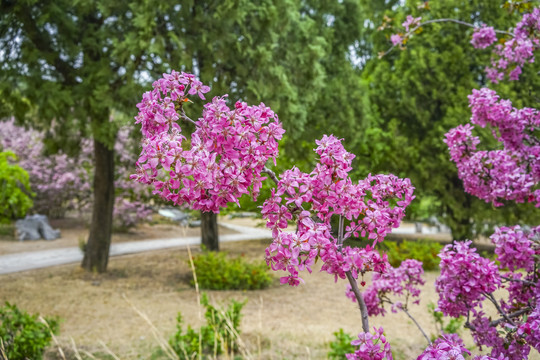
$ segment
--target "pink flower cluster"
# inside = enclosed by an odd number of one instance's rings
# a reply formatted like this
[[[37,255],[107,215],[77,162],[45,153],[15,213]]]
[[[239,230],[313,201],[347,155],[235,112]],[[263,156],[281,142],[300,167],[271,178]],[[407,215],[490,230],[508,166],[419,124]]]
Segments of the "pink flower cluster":
[[[272,110],[262,103],[258,106],[250,106],[242,102],[237,102],[232,110],[226,105],[226,96],[216,97],[204,106],[202,117],[195,122],[196,130],[192,133],[189,143],[181,133],[181,129],[177,122],[181,118],[191,121],[185,114],[183,109],[190,95],[198,94],[201,100],[210,89],[190,74],[173,71],[154,83],[153,90],[145,93],[142,102],[138,104],[139,112],[135,119],[142,126],[141,130],[144,137],[137,172],[132,178],[140,182],[154,185],[154,193],[177,205],[188,204],[193,209],[217,212],[229,202],[237,202],[242,195],[251,193],[254,199],[258,196],[263,178],[260,174],[269,158],[275,160],[278,155],[278,142],[282,137],[284,131],[277,117]]]
[[[493,52],[495,56],[492,60],[491,67],[486,67],[486,72],[489,79],[495,83],[503,79],[507,72],[510,80],[518,80],[522,71],[522,67],[527,63],[533,63],[535,59],[534,52],[540,48],[540,8],[535,8],[531,13],[525,14],[522,19],[517,25],[513,33],[513,37],[502,44],[496,45]]]
[[[417,298],[412,303],[419,304],[420,286],[426,284],[422,277],[423,273],[422,262],[412,259],[407,259],[401,263],[398,268],[390,268],[384,273],[374,273],[372,279],[372,283],[362,294],[370,316],[385,315],[384,303],[391,303],[391,311],[396,312],[400,309],[407,310],[409,298]],[[394,302],[388,297],[389,295],[401,297],[405,297],[405,305],[402,301]],[[357,299],[352,294],[349,286],[346,295],[354,301]]]
[[[523,231],[519,225],[511,227],[504,227],[496,228],[494,234],[491,235],[490,238],[496,247],[495,249],[501,268],[507,268],[511,271],[522,269],[529,272],[534,270],[535,261],[534,256],[540,256],[540,247],[534,244],[533,240],[539,236],[540,232],[540,226],[533,228],[528,233]]]
[[[482,257],[476,253],[476,249],[470,247],[471,241],[457,242],[453,244],[445,246],[439,255],[441,259],[440,266],[441,274],[435,282],[436,290],[439,295],[438,308],[445,314],[453,317],[466,316],[470,310],[482,304],[484,293],[490,293],[496,290],[502,282],[496,265],[491,261]]]
[[[502,200],[511,200],[519,202],[530,201],[540,207],[540,189],[536,189],[536,185],[540,180],[540,164],[537,160],[540,156],[540,142],[535,133],[540,126],[540,113],[537,109],[527,108],[519,109],[513,108],[511,102],[507,100],[500,100],[495,91],[485,88],[479,90],[474,90],[469,100],[472,113],[471,122],[482,127],[489,125],[493,128],[493,135],[503,146],[503,150],[479,151],[475,148],[480,142],[479,138],[472,135],[473,125],[461,125],[447,133],[444,141],[448,145],[452,161],[456,162],[459,177],[463,181],[465,190],[471,194],[490,202],[497,206],[502,206]]]
[[[357,340],[353,340],[351,344],[359,347],[353,354],[346,354],[346,358],[349,360],[381,360],[385,359],[389,360],[393,359],[389,342],[386,339],[383,328],[381,327],[378,329],[374,328],[374,333],[360,333]]]
[[[447,334],[435,340],[435,342],[427,347],[425,351],[416,359],[419,360],[445,360],[449,359],[458,360],[465,360],[464,354],[471,355],[470,351],[466,349],[462,340],[455,334]]]
[[[381,241],[392,228],[397,227],[405,214],[404,211],[414,197],[410,179],[400,179],[393,175],[371,175],[355,184],[348,176],[354,155],[345,150],[339,138],[325,135],[321,140],[316,141],[318,146],[315,150],[319,157],[319,162],[309,175],[295,168],[286,171],[281,175],[276,188],[262,206],[262,214],[273,233],[273,242],[266,250],[266,260],[273,270],[285,270],[289,275],[282,278],[282,282],[296,285],[301,281],[297,272],[305,269],[309,271],[319,257],[323,262],[322,270],[334,275],[336,279],[346,277],[345,273],[350,270],[355,278],[368,271],[383,272],[387,265],[386,259],[369,246],[365,248],[353,248],[343,245],[343,241],[353,235],[373,240],[374,244]],[[332,233],[331,220],[333,216],[339,217],[339,228],[336,235]],[[285,232],[288,222],[294,219],[297,223],[297,231],[293,233]]]
[[[422,18],[420,17],[414,18],[413,16],[409,15],[406,17],[406,21],[402,23],[402,25],[405,29],[407,33],[408,32],[413,29],[417,27],[420,23]]]
[[[479,49],[483,49],[489,46],[494,43],[497,39],[495,31],[492,27],[487,27],[484,23],[481,28],[475,28],[472,37],[471,43],[475,48]]]
[[[529,314],[526,321],[521,324],[517,331],[517,335],[527,341],[527,343],[540,352],[540,284],[537,283],[534,291],[536,300],[533,311]]]

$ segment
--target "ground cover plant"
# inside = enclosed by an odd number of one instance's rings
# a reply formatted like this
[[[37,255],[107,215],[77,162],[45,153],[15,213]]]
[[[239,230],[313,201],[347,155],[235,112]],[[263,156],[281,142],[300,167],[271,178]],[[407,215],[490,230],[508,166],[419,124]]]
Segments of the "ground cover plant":
[[[229,357],[233,356],[238,350],[238,340],[240,333],[240,329],[241,311],[245,303],[232,300],[226,309],[217,308],[209,303],[208,295],[203,293],[201,297],[201,304],[205,309],[205,315],[206,325],[201,326],[197,332],[188,324],[184,334],[183,325],[183,319],[180,312],[177,316],[177,332],[169,339],[169,343],[180,359],[191,359],[196,358],[200,359],[213,358],[224,353]]]
[[[392,228],[398,226],[414,196],[411,181],[392,175],[370,175],[357,183],[348,178],[354,156],[345,150],[341,140],[329,134],[316,141],[317,164],[312,172],[306,173],[295,167],[278,176],[265,165],[268,159],[277,160],[277,141],[282,137],[283,131],[275,113],[265,105],[251,106],[239,101],[232,110],[226,104],[226,96],[216,97],[204,106],[202,117],[195,121],[186,115],[184,105],[193,94],[203,99],[209,88],[191,74],[173,71],[154,83],[153,90],[144,94],[136,121],[142,126],[143,148],[134,180],[153,186],[154,192],[178,205],[186,204],[193,208],[216,212],[229,202],[237,202],[241,195],[250,194],[256,199],[265,175],[277,185],[260,210],[273,234],[273,242],[266,250],[266,261],[273,270],[283,272],[280,283],[296,286],[304,282],[299,272],[311,271],[316,262],[321,261],[321,271],[350,282],[346,294],[359,305],[363,330],[351,344],[358,347],[346,357],[352,359],[393,359],[390,345],[382,327],[370,331],[368,315],[385,315],[387,303],[393,312],[403,312],[416,324],[429,345],[418,359],[462,358],[471,354],[457,334],[445,334],[433,342],[411,314],[409,300],[417,304],[423,279],[422,263],[411,259],[403,261],[397,268],[391,267],[385,256],[374,249]],[[438,307],[445,316],[468,317],[465,325],[472,333],[476,344],[491,347],[491,355],[475,356],[476,359],[526,358],[532,348],[540,349],[539,293],[537,260],[540,226],[524,231],[518,227],[501,227],[492,237],[500,265],[481,257],[468,241],[448,245],[441,252],[441,274],[435,285],[440,296]],[[491,125],[503,150],[476,151],[480,139],[471,135],[472,125],[466,125],[450,131],[445,140],[467,191],[499,207],[503,201],[531,202],[539,205],[540,147],[537,132],[540,125],[540,114],[535,108],[514,109],[509,101],[500,101],[494,90],[473,91],[469,98],[473,114],[471,122],[480,126]],[[534,8],[525,14],[512,32],[503,32],[510,37],[503,45],[497,45],[488,77],[493,81],[500,81],[507,75],[512,80],[518,79],[523,65],[534,61],[534,52],[540,45],[540,8]],[[404,23],[405,33],[391,36],[394,46],[401,45],[423,25],[444,21],[464,23],[454,19],[427,20],[410,16]],[[476,27],[471,44],[483,49],[496,39],[494,28]],[[186,151],[182,144],[187,139],[181,132],[178,119],[196,127]],[[352,236],[370,241],[364,248],[346,246],[343,242]],[[485,299],[496,308],[499,318],[492,320],[481,308]],[[504,287],[508,291],[507,297],[498,301],[493,292]],[[365,287],[364,275],[372,272],[374,281],[362,292],[359,287]],[[298,224],[294,233],[284,231],[292,219]],[[333,217],[339,225],[332,228]],[[388,295],[401,297],[397,302]]]
[[[2,349],[9,360],[23,360],[30,359],[41,360],[46,347],[50,345],[53,334],[57,333],[59,329],[59,321],[55,318],[49,318],[43,319],[37,314],[31,315],[21,310],[14,304],[7,303],[0,308],[0,338],[2,341]]]

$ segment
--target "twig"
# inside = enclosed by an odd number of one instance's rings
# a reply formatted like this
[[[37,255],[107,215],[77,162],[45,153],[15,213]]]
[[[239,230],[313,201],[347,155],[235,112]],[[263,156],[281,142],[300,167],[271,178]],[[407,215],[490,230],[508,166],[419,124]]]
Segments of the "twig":
[[[502,309],[499,305],[496,300],[491,293],[482,293],[486,298],[492,302],[498,311],[503,317],[503,318],[507,320],[511,325],[516,326],[516,325],[508,316]]]
[[[404,35],[403,34],[403,38],[407,38],[411,35],[422,26],[433,23],[450,22],[465,26],[474,28],[478,28],[478,26],[460,20],[454,19],[442,18],[444,19],[438,19],[428,20],[419,24]],[[501,30],[495,30],[494,29],[495,33],[507,35],[514,37],[515,35],[509,32]],[[385,52],[378,57],[381,58],[385,56],[391,52],[398,44],[392,46]]]
[[[405,312],[407,315],[414,323],[428,342],[428,345],[431,345],[432,343],[431,341],[424,331],[420,325],[416,320],[406,309],[407,308],[402,307],[401,310]]]
[[[357,300],[361,314],[363,332],[368,333],[369,331],[369,319],[368,314],[367,307],[363,298],[362,294],[359,289],[356,280],[352,275],[350,270],[345,273],[351,286],[351,288]]]
[[[271,170],[265,166],[261,172],[264,173],[265,173],[273,180],[276,185],[280,182],[279,181],[275,173]]]
[[[4,348],[4,344],[2,339],[0,337],[0,360],[7,360],[7,357],[4,350],[5,350]]]
[[[506,315],[508,316],[506,317],[513,318],[514,318],[522,315],[532,310],[532,308],[528,307],[522,309]],[[490,322],[490,326],[494,327],[498,325],[505,320],[507,319],[505,318],[504,317],[497,320],[492,321]]]
[[[226,329],[234,336],[230,337],[234,339],[237,341],[240,350],[243,354],[243,358],[248,359],[252,359],[253,357],[252,355],[247,348],[245,344],[241,338],[239,333],[236,330],[230,318],[223,309],[218,309],[218,310],[221,314],[227,325]],[[234,346],[231,345],[231,349],[234,349]]]
[[[83,353],[91,359],[93,360],[97,360],[95,356],[89,352],[84,350],[82,350]]]
[[[469,329],[473,331],[476,331],[475,325],[474,327],[470,322],[470,308],[467,312],[467,317],[466,321],[464,325],[464,327]]]
[[[202,322],[201,304],[199,288],[196,274],[196,270],[194,264],[191,251],[189,245],[187,245],[188,254],[193,275],[196,292],[198,307],[198,312],[199,320]],[[199,360],[203,359],[202,358],[202,332],[199,332],[199,349],[198,354]]]
[[[193,124],[193,125],[197,126],[197,123],[193,120],[187,116],[183,108],[181,109],[180,118],[183,119],[183,120]]]
[[[521,279],[515,279],[503,276],[501,276],[501,278],[509,281],[518,282],[528,285],[534,286],[537,285],[533,282],[527,280]]]

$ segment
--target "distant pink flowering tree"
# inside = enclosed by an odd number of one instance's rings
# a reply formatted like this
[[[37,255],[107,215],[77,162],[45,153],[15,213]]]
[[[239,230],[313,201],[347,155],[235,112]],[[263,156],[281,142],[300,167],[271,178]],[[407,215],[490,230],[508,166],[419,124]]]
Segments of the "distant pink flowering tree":
[[[32,191],[36,194],[34,200],[34,205],[31,211],[47,215],[54,218],[63,217],[67,211],[73,210],[83,212],[89,208],[92,201],[92,169],[93,143],[87,139],[82,139],[81,152],[76,156],[72,157],[62,152],[54,154],[45,154],[44,133],[31,129],[26,129],[16,125],[13,119],[9,119],[1,123],[2,131],[0,135],[0,149],[13,151],[19,158],[20,166],[28,172]],[[129,170],[136,158],[129,150],[130,137],[128,128],[124,128],[119,131],[115,149],[119,157],[116,169],[115,187],[117,194],[114,207],[114,221],[119,228],[126,228],[134,226],[138,222],[149,219],[152,211],[148,204],[150,197],[147,188],[129,180]]]

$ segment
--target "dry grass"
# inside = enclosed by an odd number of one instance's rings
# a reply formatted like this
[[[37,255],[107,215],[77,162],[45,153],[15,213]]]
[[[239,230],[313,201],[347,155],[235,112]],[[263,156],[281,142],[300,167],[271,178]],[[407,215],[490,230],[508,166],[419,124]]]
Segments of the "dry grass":
[[[149,322],[155,326],[157,335],[166,340],[174,332],[176,313],[181,310],[186,323],[199,327],[200,319],[196,291],[188,285],[192,276],[186,248],[111,258],[107,274],[87,274],[75,265],[65,266],[0,276],[0,301],[9,301],[30,312],[48,316],[57,315],[63,319],[58,340],[65,349],[73,349],[72,338],[79,353],[105,353],[104,346],[121,359],[149,359],[159,346],[152,333]],[[325,273],[315,272],[311,275],[305,274],[306,284],[297,288],[276,284],[266,290],[245,292],[233,291],[206,291],[214,303],[227,303],[228,299],[249,300],[243,310],[242,331],[241,337],[250,353],[256,358],[269,359],[324,359],[328,350],[327,343],[333,338],[332,333],[340,328],[353,335],[362,329],[358,309],[344,295],[345,283],[342,279],[336,283]],[[384,327],[398,359],[413,359],[425,346],[425,340],[405,314],[390,314],[383,318],[370,318],[371,325]],[[429,272],[421,304],[410,310],[428,333],[436,331],[430,319],[425,315],[426,304],[436,299],[433,285],[436,275]],[[251,241],[223,244],[223,249],[233,255],[243,255],[249,258],[262,259],[267,241]],[[147,317],[148,322],[134,310],[134,306]]]

